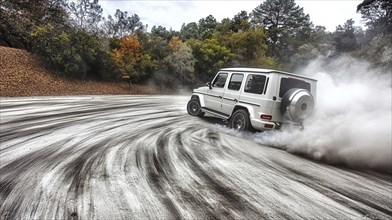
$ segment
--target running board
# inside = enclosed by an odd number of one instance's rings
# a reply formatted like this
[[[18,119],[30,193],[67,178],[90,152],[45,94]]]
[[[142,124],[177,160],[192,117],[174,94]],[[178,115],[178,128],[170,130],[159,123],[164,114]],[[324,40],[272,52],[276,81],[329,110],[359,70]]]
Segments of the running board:
[[[216,111],[205,108],[202,108],[202,112],[203,112],[214,115],[215,116],[222,119],[226,120],[230,118],[230,116],[222,113],[220,113]]]

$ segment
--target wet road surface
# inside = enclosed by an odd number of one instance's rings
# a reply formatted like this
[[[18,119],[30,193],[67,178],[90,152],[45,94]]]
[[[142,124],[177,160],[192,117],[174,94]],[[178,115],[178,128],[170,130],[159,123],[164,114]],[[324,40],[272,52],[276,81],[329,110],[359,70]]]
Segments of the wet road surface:
[[[95,96],[91,97],[60,97],[1,99],[0,121],[0,219],[304,219],[392,219],[392,174],[356,170],[319,163],[282,150],[258,144],[250,138],[230,135],[228,129],[212,120],[191,117],[186,112],[185,106],[189,97],[181,96]]]

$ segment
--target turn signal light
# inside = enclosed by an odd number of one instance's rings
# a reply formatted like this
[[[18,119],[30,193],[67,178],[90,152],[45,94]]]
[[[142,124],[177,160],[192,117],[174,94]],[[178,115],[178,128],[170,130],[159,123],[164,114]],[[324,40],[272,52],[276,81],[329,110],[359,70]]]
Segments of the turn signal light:
[[[268,115],[262,114],[260,117],[261,119],[266,120],[272,120],[272,115]]]

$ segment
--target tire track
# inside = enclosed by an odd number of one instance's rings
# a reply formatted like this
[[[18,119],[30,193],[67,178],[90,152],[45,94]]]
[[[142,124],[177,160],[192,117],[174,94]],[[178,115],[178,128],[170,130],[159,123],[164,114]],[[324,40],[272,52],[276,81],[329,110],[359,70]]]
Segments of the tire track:
[[[185,106],[189,97],[175,96],[96,96],[88,97],[13,99],[0,99],[0,219],[204,219],[333,219],[390,219],[392,212],[392,176],[387,174],[341,168],[315,162],[272,147],[259,145],[247,136],[234,138],[222,125],[214,125],[218,121],[207,117],[203,119],[187,116]]]

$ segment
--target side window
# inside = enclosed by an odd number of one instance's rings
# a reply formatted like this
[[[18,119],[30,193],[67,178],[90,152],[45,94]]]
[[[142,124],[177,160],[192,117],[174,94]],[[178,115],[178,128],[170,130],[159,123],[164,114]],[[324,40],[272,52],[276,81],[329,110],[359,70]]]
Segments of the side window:
[[[281,97],[289,90],[293,88],[296,88],[305,89],[309,91],[310,91],[311,85],[310,87],[310,83],[305,82],[305,81],[292,78],[281,78],[281,81],[279,95]]]
[[[232,74],[228,87],[229,90],[236,90],[238,91],[240,89],[244,75],[243,74],[239,74],[236,73]]]
[[[215,79],[212,85],[214,87],[223,88],[225,84],[228,74],[229,73],[219,73],[219,74]]]
[[[246,81],[245,88],[245,92],[257,94],[261,94],[263,93],[266,79],[266,76],[263,75],[249,74]]]

